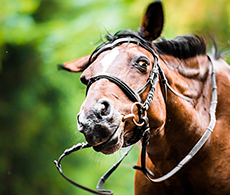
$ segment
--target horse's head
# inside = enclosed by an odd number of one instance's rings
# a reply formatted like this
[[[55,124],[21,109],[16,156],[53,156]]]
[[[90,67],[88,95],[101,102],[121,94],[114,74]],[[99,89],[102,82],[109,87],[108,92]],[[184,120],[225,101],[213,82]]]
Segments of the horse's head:
[[[152,52],[151,47],[151,42],[160,36],[163,26],[163,12],[161,2],[155,2],[150,5],[144,15],[139,34],[136,34],[130,31],[125,31],[108,37],[108,41],[97,48],[92,55],[84,57],[68,63],[64,64],[64,68],[72,72],[82,72],[81,79],[82,83],[88,85],[87,90],[87,95],[78,115],[78,130],[83,133],[88,143],[93,146],[96,151],[100,151],[106,154],[114,153],[133,137],[134,132],[137,127],[134,122],[139,122],[138,104],[133,104],[136,96],[144,102],[147,98],[150,86],[142,88],[146,84],[154,66],[155,57]],[[154,98],[148,110],[148,117],[151,118],[151,129],[156,129],[162,126],[165,120],[165,108],[164,99],[161,92],[161,88],[159,83],[157,83]],[[133,91],[129,92],[125,92],[125,86],[129,86]],[[128,93],[136,92],[141,89],[144,89],[140,92],[140,96],[135,93],[131,95]],[[97,75],[109,75],[109,77],[103,76],[101,77]],[[114,77],[116,81],[113,81]]]

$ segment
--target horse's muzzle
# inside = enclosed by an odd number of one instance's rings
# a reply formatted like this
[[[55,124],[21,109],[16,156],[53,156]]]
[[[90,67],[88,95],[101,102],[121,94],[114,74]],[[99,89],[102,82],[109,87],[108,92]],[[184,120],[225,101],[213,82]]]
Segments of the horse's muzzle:
[[[93,146],[97,146],[109,141],[111,138],[111,143],[112,145],[117,144],[114,142],[118,142],[118,139],[115,132],[119,129],[121,118],[120,114],[114,110],[113,104],[108,100],[106,99],[101,99],[96,102],[96,104],[90,107],[84,108],[81,111],[78,115],[77,119],[78,125],[78,130],[85,135],[86,140],[89,144]]]

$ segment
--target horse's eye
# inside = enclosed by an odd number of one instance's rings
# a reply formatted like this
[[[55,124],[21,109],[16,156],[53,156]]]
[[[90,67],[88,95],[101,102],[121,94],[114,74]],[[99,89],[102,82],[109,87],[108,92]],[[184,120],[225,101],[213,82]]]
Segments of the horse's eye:
[[[136,58],[133,63],[134,67],[136,67],[139,71],[144,72],[148,71],[147,70],[147,68],[149,65],[150,64],[148,58],[144,57],[146,56],[142,56],[137,58]]]

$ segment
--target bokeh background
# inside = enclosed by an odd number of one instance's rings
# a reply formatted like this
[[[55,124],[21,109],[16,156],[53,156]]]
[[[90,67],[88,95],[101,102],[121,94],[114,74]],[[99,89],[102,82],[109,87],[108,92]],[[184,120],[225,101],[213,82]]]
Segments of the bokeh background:
[[[78,133],[76,123],[76,116],[85,96],[85,86],[79,82],[80,73],[75,74],[63,71],[58,72],[56,64],[76,59],[82,56],[90,54],[99,43],[102,35],[124,29],[138,30],[145,9],[151,1],[147,0],[47,0],[0,0],[0,194],[5,195],[85,195],[90,194],[67,183],[59,174],[53,162],[64,150],[79,142],[85,141],[83,136]],[[210,49],[211,45],[210,36],[215,37],[220,51],[229,48],[230,32],[230,0],[224,0],[182,0],[164,0],[165,22],[163,36],[168,39],[184,34],[197,34],[206,36]],[[100,154],[90,149],[70,155],[63,160],[63,169],[69,177],[80,183],[94,189],[101,175],[119,159],[121,152],[108,156]],[[136,163],[140,149],[136,146],[119,168],[108,180],[104,187],[113,190],[115,195],[125,195],[133,194],[134,171],[132,167]]]

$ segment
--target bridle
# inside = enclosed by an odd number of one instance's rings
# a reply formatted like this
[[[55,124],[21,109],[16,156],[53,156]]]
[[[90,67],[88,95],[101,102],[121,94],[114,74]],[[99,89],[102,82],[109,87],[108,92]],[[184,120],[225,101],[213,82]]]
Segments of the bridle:
[[[126,120],[132,118],[137,127],[136,127],[132,138],[122,146],[127,148],[119,161],[108,171],[101,177],[96,187],[98,191],[93,190],[83,186],[71,180],[64,175],[60,163],[63,158],[73,152],[82,149],[92,147],[87,143],[80,143],[70,148],[65,150],[63,154],[59,157],[58,161],[54,161],[61,175],[68,181],[74,185],[94,194],[103,194],[112,195],[113,191],[101,189],[106,180],[119,165],[132,148],[136,142],[142,139],[141,166],[135,166],[132,168],[142,171],[146,178],[153,182],[160,182],[165,180],[172,176],[182,168],[185,164],[189,162],[192,158],[200,149],[208,139],[214,128],[216,120],[215,113],[217,102],[217,91],[214,68],[211,58],[208,56],[212,66],[211,81],[212,79],[212,98],[210,110],[210,123],[205,133],[204,134],[184,159],[180,161],[178,165],[167,174],[159,178],[153,179],[154,174],[146,168],[146,148],[148,144],[150,134],[149,119],[148,121],[147,111],[151,102],[152,102],[155,89],[160,76],[164,89],[164,97],[166,103],[167,89],[168,89],[178,96],[188,101],[193,102],[191,98],[183,96],[183,95],[175,91],[168,83],[163,71],[158,63],[158,56],[150,44],[135,33],[131,31],[117,32],[114,36],[109,36],[107,42],[105,42],[95,49],[89,60],[89,65],[93,63],[96,59],[98,55],[107,50],[110,50],[124,43],[133,43],[147,50],[153,55],[154,59],[153,67],[146,83],[143,87],[136,92],[131,87],[118,77],[108,74],[101,74],[91,77],[87,85],[86,95],[91,85],[101,79],[106,79],[116,84],[127,96],[130,100],[134,102],[129,115],[123,117],[123,122],[126,122]],[[133,108],[135,105],[138,109],[139,122],[134,120]],[[149,86],[149,91],[146,99],[143,103],[140,96]]]

